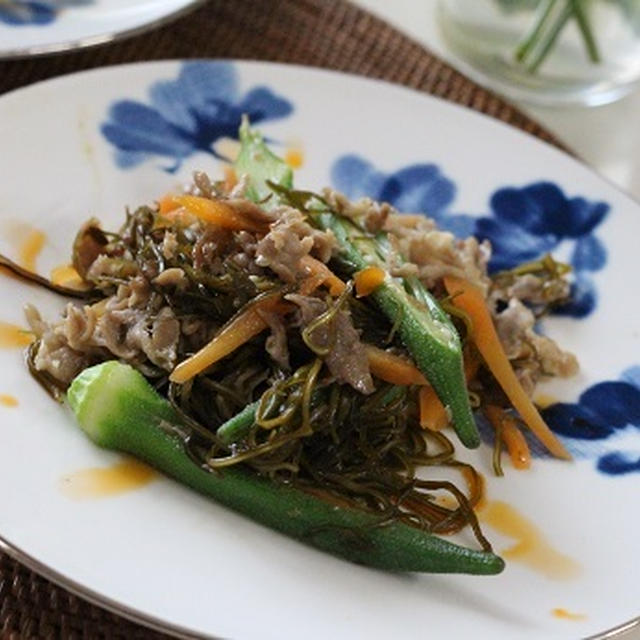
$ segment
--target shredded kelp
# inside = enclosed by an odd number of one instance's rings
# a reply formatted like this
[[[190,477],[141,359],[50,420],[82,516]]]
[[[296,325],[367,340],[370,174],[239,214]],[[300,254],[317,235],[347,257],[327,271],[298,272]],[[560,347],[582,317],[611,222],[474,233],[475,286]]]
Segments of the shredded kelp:
[[[473,508],[481,498],[481,483],[475,469],[456,460],[452,443],[444,434],[422,430],[418,423],[417,388],[380,384],[373,395],[365,396],[345,385],[336,385],[321,377],[322,361],[317,358],[288,376],[282,370],[276,373],[258,399],[254,418],[241,439],[227,447],[211,436],[217,426],[240,411],[265,383],[255,367],[242,373],[225,375],[215,387],[216,395],[211,393],[212,374],[197,377],[191,385],[175,385],[169,397],[181,413],[208,424],[207,434],[196,431],[190,445],[191,453],[198,461],[215,470],[240,463],[275,480],[292,484],[334,501],[380,514],[380,522],[400,520],[435,533],[452,533],[470,524],[483,548],[491,548],[477,526]],[[432,468],[448,468],[465,474],[470,488],[463,492],[453,482],[421,479]],[[233,361],[236,366],[255,360],[256,348],[248,345]]]
[[[406,218],[369,200],[352,205],[338,194],[319,195],[268,183],[272,193],[260,204],[247,200],[236,185],[211,181],[198,173],[190,193],[127,213],[123,226],[115,232],[105,231],[92,219],[77,232],[71,259],[86,288],[80,292],[57,286],[3,258],[0,263],[23,277],[64,295],[84,298],[84,306],[67,307],[61,322],[48,324],[34,315],[30,321],[37,340],[29,347],[27,362],[32,375],[57,399],[62,398],[73,376],[94,363],[116,358],[135,366],[167,398],[183,419],[179,434],[194,462],[215,474],[234,464],[334,502],[378,514],[380,526],[397,520],[434,533],[452,533],[469,526],[483,549],[491,549],[479,528],[473,509],[482,498],[482,478],[472,467],[457,460],[452,442],[444,433],[428,428],[421,413],[420,386],[392,384],[382,370],[369,370],[367,345],[416,372],[425,384],[399,334],[412,305],[423,310],[439,301],[436,328],[442,336],[458,330],[467,380],[461,394],[474,410],[487,404],[509,408],[509,401],[473,347],[473,318],[456,304],[456,292],[448,294],[441,274],[426,291],[437,270],[458,275],[467,267],[469,279],[483,292],[498,324],[501,311],[515,299],[512,290],[525,284],[531,305],[540,315],[567,295],[566,267],[549,257],[488,278],[485,251],[474,239],[463,246],[445,237],[421,217]],[[355,297],[352,265],[337,250],[335,233],[324,228],[318,215],[333,215],[353,231],[349,241],[376,261],[385,277],[395,277],[410,305],[385,311],[369,296]],[[543,368],[530,335],[519,329],[511,332],[527,350],[512,359],[527,376],[536,376]],[[416,265],[405,259],[416,243],[431,239],[443,251],[429,264]],[[452,424],[450,411],[434,395],[429,410],[442,424]],[[497,433],[493,468],[501,475],[501,433]],[[198,358],[199,353],[220,348],[223,357]],[[179,380],[174,373],[187,363],[190,371]],[[327,273],[338,286],[339,294],[326,284]]]

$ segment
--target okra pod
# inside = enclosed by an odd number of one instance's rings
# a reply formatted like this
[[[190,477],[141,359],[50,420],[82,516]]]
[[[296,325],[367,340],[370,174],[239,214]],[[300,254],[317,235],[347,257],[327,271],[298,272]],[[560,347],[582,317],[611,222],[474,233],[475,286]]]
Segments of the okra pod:
[[[372,294],[372,298],[392,323],[398,323],[398,333],[405,346],[449,413],[455,430],[462,443],[469,448],[477,448],[480,443],[479,433],[470,407],[463,369],[462,351],[458,334],[450,319],[418,279],[389,278]],[[259,132],[252,130],[245,118],[240,129],[241,150],[235,169],[248,178],[247,196],[257,201],[269,197],[267,203],[272,206],[278,202],[278,196],[269,185],[291,190],[292,174],[288,166],[268,149]],[[338,260],[350,275],[372,265],[384,266],[390,251],[390,244],[385,232],[373,237],[350,221],[328,210],[323,206],[314,207],[310,197],[310,217],[317,226],[333,232],[339,244]]]
[[[175,479],[260,523],[322,550],[354,562],[385,570],[401,572],[444,572],[482,574],[497,574],[504,568],[504,561],[494,554],[465,548],[399,522],[380,525],[379,516],[336,505],[298,489],[271,481],[247,470],[233,467],[214,474],[195,463],[185,449],[183,435],[189,431],[169,402],[155,391],[140,373],[128,365],[111,360],[84,370],[72,383],[68,392],[68,400],[82,429],[99,446],[133,455]]]
[[[471,449],[480,445],[480,438],[470,407],[464,375],[461,344],[456,330],[447,315],[417,278],[404,280],[388,276],[386,281],[371,294],[375,302],[392,323],[397,323],[398,333],[405,346],[451,416],[452,423],[462,443]],[[339,243],[339,259],[345,269],[352,274],[374,264],[383,266],[388,243],[384,234],[372,237],[363,234],[362,230],[353,223],[330,212],[325,211],[313,216],[314,220],[323,228],[332,230]]]
[[[216,431],[216,435],[222,444],[227,445],[237,442],[243,439],[248,433],[255,420],[255,416],[258,405],[258,402],[254,402],[247,405],[244,409],[222,424]]]

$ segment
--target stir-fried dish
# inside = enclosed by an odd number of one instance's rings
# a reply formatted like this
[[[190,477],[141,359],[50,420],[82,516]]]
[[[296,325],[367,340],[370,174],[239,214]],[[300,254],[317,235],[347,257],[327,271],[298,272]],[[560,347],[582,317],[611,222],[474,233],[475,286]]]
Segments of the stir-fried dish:
[[[456,458],[448,426],[466,447],[481,443],[473,414],[495,427],[494,469],[501,474],[501,447],[506,447],[516,467],[530,464],[524,431],[530,430],[556,457],[569,457],[529,399],[542,376],[569,376],[577,369],[576,359],[533,329],[538,318],[568,297],[567,267],[550,257],[490,276],[487,269],[492,247],[471,237],[460,241],[423,215],[398,214],[391,206],[365,198],[352,202],[330,188],[317,193],[293,189],[291,170],[266,148],[259,134],[244,123],[241,129],[242,150],[234,167],[219,182],[197,172],[190,188],[128,213],[119,231],[107,231],[93,218],[78,231],[71,260],[82,284],[73,288],[40,282],[81,301],[68,304],[60,320],[45,321],[32,305],[26,313],[35,338],[27,357],[32,374],[57,398],[63,399],[74,379],[95,365],[116,359],[141,373],[172,412],[162,419],[162,430],[177,438],[191,465],[215,479],[237,470],[275,486],[286,487],[337,509],[370,514],[367,526],[379,530],[403,524],[429,534],[446,534],[470,527],[484,552],[491,551],[472,510],[482,496],[482,480],[474,468]]]

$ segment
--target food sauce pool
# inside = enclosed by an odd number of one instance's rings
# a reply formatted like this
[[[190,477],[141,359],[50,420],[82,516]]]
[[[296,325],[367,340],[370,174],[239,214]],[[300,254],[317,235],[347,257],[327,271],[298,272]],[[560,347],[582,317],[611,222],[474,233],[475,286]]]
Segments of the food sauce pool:
[[[502,501],[487,501],[478,511],[479,520],[505,536],[514,539],[515,543],[511,546],[499,552],[506,560],[518,562],[551,579],[568,580],[576,577],[580,572],[580,566],[575,560],[553,548],[540,529],[530,520],[518,512],[516,508]]]
[[[4,393],[0,393],[0,405],[6,407],[12,408],[18,406],[18,400],[15,396],[8,394]]]
[[[19,243],[18,252],[18,263],[27,270],[36,272],[36,261],[46,242],[46,234],[36,229],[29,229]],[[28,346],[33,339],[33,334],[21,327],[13,324],[0,321],[0,348],[18,348]],[[0,272],[11,277],[17,277],[5,268],[1,268]]]
[[[106,467],[93,467],[76,471],[61,477],[60,487],[63,494],[72,499],[77,500],[104,498],[123,494],[143,487],[155,480],[158,476],[157,472],[150,467],[136,460],[130,459],[125,459]]]

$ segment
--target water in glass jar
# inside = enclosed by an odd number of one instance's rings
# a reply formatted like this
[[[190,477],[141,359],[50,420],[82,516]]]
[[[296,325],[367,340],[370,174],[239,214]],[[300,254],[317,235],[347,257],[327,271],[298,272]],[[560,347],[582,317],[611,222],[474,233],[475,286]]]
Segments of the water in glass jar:
[[[486,84],[514,98],[541,103],[568,103],[599,104],[611,101],[632,90],[640,78],[640,0],[439,0],[439,23],[446,43],[468,68],[472,75],[480,75]]]

